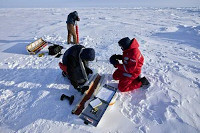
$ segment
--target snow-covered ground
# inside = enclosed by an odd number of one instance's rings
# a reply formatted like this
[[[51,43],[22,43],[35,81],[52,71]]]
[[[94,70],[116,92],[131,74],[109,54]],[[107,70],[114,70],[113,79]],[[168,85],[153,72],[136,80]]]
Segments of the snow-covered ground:
[[[200,34],[200,12],[198,8],[112,8],[81,8],[77,9],[0,9],[0,95],[0,133],[25,132],[52,132],[56,132],[109,133],[196,133],[200,132]],[[79,27],[80,43],[85,46],[94,48],[96,52],[96,60],[89,65],[94,69],[97,69],[100,74],[105,74],[110,79],[107,83],[112,83],[113,86],[117,87],[117,82],[111,79],[111,75],[115,69],[108,61],[109,57],[113,54],[122,52],[117,43],[120,39],[127,36],[131,38],[136,38],[140,44],[140,48],[145,58],[142,74],[146,76],[150,81],[151,85],[147,90],[141,89],[125,93],[120,93],[115,104],[107,110],[97,127],[84,125],[82,120],[75,115],[72,115],[71,112],[81,96],[71,85],[69,81],[62,77],[58,64],[61,58],[55,58],[47,55],[40,57],[33,55],[28,55],[25,46],[42,36],[45,40],[62,45],[67,49],[71,46],[66,44],[67,32],[65,23],[68,13],[75,10],[78,11],[80,18]],[[62,93],[69,95],[75,95],[75,102],[70,106],[68,102],[59,100]]]

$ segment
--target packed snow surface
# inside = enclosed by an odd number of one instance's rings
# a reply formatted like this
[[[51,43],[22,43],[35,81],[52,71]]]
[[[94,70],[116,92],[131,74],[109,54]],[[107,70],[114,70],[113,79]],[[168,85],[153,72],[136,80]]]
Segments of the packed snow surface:
[[[65,133],[79,132],[84,133],[200,133],[200,12],[198,8],[96,8],[38,9],[0,9],[0,55],[0,133],[24,132]],[[147,89],[139,89],[129,92],[124,93],[118,92],[118,97],[115,104],[108,108],[97,127],[89,125],[85,125],[79,117],[70,113],[81,97],[81,94],[77,92],[66,78],[62,77],[58,64],[63,58],[55,58],[46,54],[43,58],[36,55],[29,55],[26,50],[26,46],[30,43],[41,37],[45,40],[65,46],[63,52],[73,45],[66,44],[67,40],[66,19],[68,14],[74,10],[78,11],[81,21],[78,22],[79,30],[80,43],[86,47],[94,48],[96,52],[96,60],[90,63],[90,67],[94,70],[96,69],[100,74],[105,74],[108,80],[107,82],[117,88],[117,81],[112,80],[112,74],[115,69],[109,62],[109,57],[113,54],[121,54],[122,52],[117,43],[122,37],[136,38],[140,45],[140,49],[144,56],[145,60],[142,71],[142,75],[147,77],[152,85]],[[75,95],[75,100],[71,107],[67,101],[60,101],[60,97],[63,93],[69,96]]]

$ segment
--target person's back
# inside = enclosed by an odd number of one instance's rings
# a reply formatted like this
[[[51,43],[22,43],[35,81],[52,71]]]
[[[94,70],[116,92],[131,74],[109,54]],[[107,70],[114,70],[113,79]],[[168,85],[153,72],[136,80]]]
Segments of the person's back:
[[[65,66],[67,66],[67,70],[68,76],[71,82],[74,87],[74,88],[78,88],[81,85],[85,83],[88,79],[88,77],[87,77],[89,73],[92,73],[92,71],[88,66],[88,61],[90,61],[94,60],[95,56],[95,52],[94,49],[90,48],[84,48],[84,46],[80,45],[76,45],[71,47],[64,53],[64,55],[62,61]]]
[[[75,21],[79,21],[78,13],[75,11],[73,12],[68,15],[66,23],[72,24],[75,25]]]
[[[71,47],[64,53],[62,61],[65,66],[66,64],[66,66],[71,64],[71,62],[66,60],[68,59],[66,58],[70,58],[68,57],[71,56],[76,60],[72,62],[77,62],[79,58],[79,54],[82,48],[84,48],[84,46],[80,45],[75,45]]]

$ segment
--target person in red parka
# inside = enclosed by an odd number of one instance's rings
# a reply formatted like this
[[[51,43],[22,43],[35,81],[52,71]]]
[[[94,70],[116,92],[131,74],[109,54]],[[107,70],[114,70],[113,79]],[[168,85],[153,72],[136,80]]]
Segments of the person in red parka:
[[[149,81],[144,77],[142,79],[141,76],[140,77],[142,66],[143,66],[144,58],[139,49],[139,45],[136,39],[134,38],[131,40],[127,37],[123,38],[118,42],[118,43],[121,48],[123,51],[123,55],[112,55],[110,58],[110,63],[114,65],[115,69],[116,67],[117,69],[113,74],[113,79],[118,80],[119,80],[118,89],[122,92],[132,91],[133,90],[139,88],[143,86],[150,85]],[[120,64],[118,60],[122,60],[122,63],[124,64]]]

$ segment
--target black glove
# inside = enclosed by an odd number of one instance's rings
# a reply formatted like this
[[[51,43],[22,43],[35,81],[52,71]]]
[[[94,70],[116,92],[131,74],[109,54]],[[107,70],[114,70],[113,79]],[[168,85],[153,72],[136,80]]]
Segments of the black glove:
[[[120,55],[116,55],[116,59],[121,60],[122,60],[122,57],[124,56]]]
[[[110,59],[110,63],[113,64],[114,68],[118,63],[119,65],[119,62],[116,57],[118,56],[115,54],[111,56]]]
[[[115,54],[111,56],[112,58],[118,60],[122,60],[123,56],[118,54],[118,55]]]
[[[80,90],[81,94],[85,94],[83,93],[89,89],[89,86],[83,86]]]
[[[93,74],[93,72],[90,68],[86,67],[85,67],[87,75],[92,74]]]

